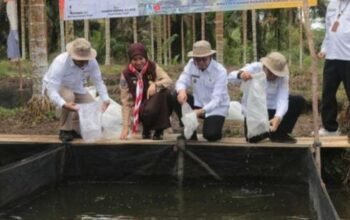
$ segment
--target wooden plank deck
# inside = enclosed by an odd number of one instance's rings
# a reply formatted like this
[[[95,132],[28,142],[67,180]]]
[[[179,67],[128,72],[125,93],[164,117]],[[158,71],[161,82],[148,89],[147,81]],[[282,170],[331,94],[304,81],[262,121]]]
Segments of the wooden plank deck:
[[[298,137],[298,142],[295,144],[273,143],[267,139],[257,144],[246,143],[243,138],[233,138],[235,137],[224,138],[217,142],[206,142],[199,134],[199,141],[188,141],[188,145],[197,146],[214,146],[237,147],[275,147],[279,148],[283,147],[290,148],[307,148],[311,146],[313,142],[313,137]],[[131,140],[119,140],[118,138],[112,139],[100,140],[94,143],[86,143],[81,139],[77,139],[70,143],[76,146],[89,145],[132,145],[136,144],[149,145],[171,145],[176,143],[176,138],[177,134],[165,134],[165,139],[160,141],[146,140],[141,139],[140,136],[136,136],[136,138]],[[0,145],[11,144],[44,144],[46,143],[51,144],[59,144],[61,143],[57,135],[26,135],[4,134],[0,134]],[[347,136],[338,136],[336,137],[321,137],[322,148],[350,148],[350,145],[347,140]]]

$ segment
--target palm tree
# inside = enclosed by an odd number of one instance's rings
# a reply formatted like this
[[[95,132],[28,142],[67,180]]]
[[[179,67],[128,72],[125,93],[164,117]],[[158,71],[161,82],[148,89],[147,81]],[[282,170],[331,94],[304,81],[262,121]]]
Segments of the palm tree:
[[[22,59],[26,59],[26,44],[25,39],[26,41],[26,36],[25,27],[26,23],[25,4],[25,0],[21,0],[20,3],[20,10],[21,28],[21,45]]]
[[[133,26],[132,24],[133,30],[133,41],[135,44],[138,40],[137,27],[137,18],[135,17],[133,17]]]
[[[61,45],[60,43],[61,48],[61,52],[64,52],[65,50],[65,34],[64,21],[62,20],[60,20],[60,41]]]
[[[160,16],[156,16],[155,18],[156,24],[156,33],[157,53],[157,62],[161,64],[162,64],[162,21]]]
[[[206,21],[205,17],[205,13],[201,13],[201,39],[204,40],[205,40],[205,19]]]
[[[167,36],[168,31],[167,30],[168,23],[167,22],[167,15],[163,15],[162,18],[163,16],[163,28],[162,26],[163,30],[163,38],[164,46],[163,53],[164,65],[168,65],[168,58],[167,54],[168,50],[167,48],[171,45],[167,44],[169,37],[170,36]]]
[[[65,28],[66,34],[65,32],[66,37],[65,35],[66,42],[69,42],[74,40],[74,21],[67,21],[65,22],[66,26],[66,30]]]
[[[243,49],[243,62],[244,64],[247,63],[247,12],[245,9],[242,13],[242,27],[243,31],[242,29],[243,35],[242,39]]]
[[[257,34],[256,27],[256,11],[254,10],[252,10],[252,33],[253,37],[252,35],[253,41],[253,57],[254,61],[257,61],[257,41],[256,32]]]
[[[184,15],[181,15],[181,64],[184,65],[185,61],[185,42],[184,35],[185,37],[184,30]]]
[[[111,19],[107,18],[105,20],[105,39],[106,43],[105,41],[106,50],[105,65],[109,66],[111,64],[110,59],[110,54],[111,44],[110,27],[110,20]]]
[[[193,44],[196,40],[196,25],[195,18],[195,14],[192,14],[192,42]]]
[[[87,40],[89,40],[90,31],[89,30],[89,21],[90,20],[86,19],[84,21],[84,38]]]
[[[153,16],[151,16],[149,17],[150,21],[150,33],[151,49],[151,59],[153,60],[155,59],[154,44],[154,21]]]
[[[169,40],[171,37],[171,15],[169,15],[168,17],[168,21],[167,28],[168,36]],[[172,51],[171,47],[172,41],[170,39],[169,43],[168,49],[169,63],[171,63],[172,55]]]
[[[222,12],[216,12],[215,23],[216,26],[215,27],[216,43],[217,57],[216,57],[218,62],[223,63],[223,58],[224,40],[223,36],[224,34],[223,27],[224,17],[224,13]]]
[[[30,58],[32,65],[33,92],[32,99],[28,102],[28,108],[30,115],[34,116],[39,116],[51,109],[51,105],[46,96],[42,96],[42,79],[44,74],[47,70],[48,65],[47,60],[47,28],[46,21],[45,4],[45,0],[29,0],[29,32]]]

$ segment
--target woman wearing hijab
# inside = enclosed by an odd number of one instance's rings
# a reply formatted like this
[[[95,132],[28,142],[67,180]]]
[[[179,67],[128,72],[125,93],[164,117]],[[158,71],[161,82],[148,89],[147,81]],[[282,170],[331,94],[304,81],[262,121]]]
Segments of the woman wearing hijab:
[[[129,63],[121,73],[120,84],[121,97],[122,107],[123,127],[122,131],[120,135],[120,139],[126,139],[129,134],[129,126],[131,117],[132,115],[132,122],[131,129],[132,133],[136,133],[138,130],[140,122],[143,128],[142,133],[142,139],[148,139],[159,140],[163,139],[163,130],[171,126],[169,118],[172,110],[171,107],[171,97],[168,89],[172,84],[172,80],[164,70],[158,65],[148,59],[146,47],[141,43],[134,43],[129,46],[128,51]],[[151,131],[154,131],[152,136]]]

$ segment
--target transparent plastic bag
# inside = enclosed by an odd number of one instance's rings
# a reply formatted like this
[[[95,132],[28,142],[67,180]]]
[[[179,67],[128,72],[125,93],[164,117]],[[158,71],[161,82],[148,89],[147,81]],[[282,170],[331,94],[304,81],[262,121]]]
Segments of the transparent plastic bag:
[[[122,116],[121,105],[114,101],[115,100],[110,99],[110,104],[107,109],[102,115],[101,123],[102,125],[102,134],[103,138],[107,139],[111,139],[119,137],[119,135],[122,129]]]
[[[228,115],[225,119],[238,121],[242,122],[244,121],[244,117],[242,113],[242,108],[241,103],[240,103],[236,101],[231,101],[230,104],[229,108]]]
[[[192,135],[199,125],[196,113],[192,110],[191,106],[186,102],[187,103],[182,104],[182,116],[181,120],[184,125],[184,133],[185,137],[187,140],[191,138]]]
[[[89,103],[79,104],[79,108],[78,115],[79,113],[80,132],[84,141],[87,142],[94,142],[100,139],[101,139],[102,135],[101,124],[101,115],[102,117],[101,107],[102,103],[99,101]]]
[[[241,89],[247,97],[247,101],[246,105],[245,112],[247,127],[247,138],[250,139],[255,137],[269,132],[269,124],[267,108],[266,99],[266,76],[264,72],[260,72],[262,73],[254,74],[252,79],[248,81],[244,81],[241,86]]]

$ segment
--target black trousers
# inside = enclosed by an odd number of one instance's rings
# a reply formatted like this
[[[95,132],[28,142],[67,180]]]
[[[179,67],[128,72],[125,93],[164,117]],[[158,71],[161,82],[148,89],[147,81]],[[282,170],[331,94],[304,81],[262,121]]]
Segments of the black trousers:
[[[222,131],[225,119],[225,117],[220,115],[211,115],[213,116],[204,117],[203,130],[202,128],[203,137],[209,141],[216,141],[222,138]],[[183,128],[183,124],[181,121],[182,114],[181,107],[177,100],[177,95],[176,91],[173,95],[173,109],[176,113],[179,119],[181,127],[182,126]],[[201,107],[194,106],[194,99],[192,95],[188,94],[188,99],[187,101],[192,108],[193,109],[198,109]]]
[[[296,123],[299,116],[302,112],[305,106],[306,101],[305,100],[302,96],[296,95],[289,95],[289,105],[288,109],[281,122],[277,130],[269,135],[272,135],[283,136],[287,134],[292,133],[292,131]],[[269,119],[271,119],[274,117],[276,110],[274,109],[268,109]]]
[[[163,89],[158,92],[153,96],[143,102],[141,108],[140,116],[140,120],[143,125],[143,129],[148,131],[151,130],[162,130],[167,128],[171,126],[169,118],[172,112],[172,97],[170,91],[167,89]]]
[[[350,61],[338,60],[326,60],[324,65],[323,76],[323,82],[321,110],[322,123],[325,129],[329,131],[336,131],[338,128],[337,116],[338,112],[338,108],[337,104],[336,95],[338,89],[341,82],[343,83],[348,99],[350,101]]]
[[[278,128],[275,132],[271,132],[269,136],[282,137],[291,133],[296,123],[298,118],[302,112],[305,106],[306,101],[305,100],[302,96],[296,95],[289,95],[289,105],[288,109],[281,122]],[[268,114],[270,120],[274,117],[276,110],[274,109],[268,109]],[[252,142],[256,142],[266,137],[263,133],[261,137],[256,137],[257,141],[252,140]],[[247,129],[246,120],[245,123],[245,136],[247,141],[250,142],[247,138]]]

